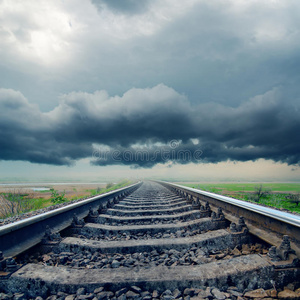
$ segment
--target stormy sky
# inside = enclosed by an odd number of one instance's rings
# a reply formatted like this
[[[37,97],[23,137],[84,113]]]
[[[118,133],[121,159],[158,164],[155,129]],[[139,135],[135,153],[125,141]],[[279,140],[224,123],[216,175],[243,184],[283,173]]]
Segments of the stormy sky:
[[[96,0],[18,1],[0,0],[0,179],[34,176],[38,177],[59,174],[64,177],[91,178],[101,175],[110,177],[139,176],[204,178],[207,173],[210,180],[236,178],[247,180],[298,180],[300,176],[300,100],[300,2],[270,0],[250,1],[242,0],[212,1],[192,0],[183,1],[171,0]]]

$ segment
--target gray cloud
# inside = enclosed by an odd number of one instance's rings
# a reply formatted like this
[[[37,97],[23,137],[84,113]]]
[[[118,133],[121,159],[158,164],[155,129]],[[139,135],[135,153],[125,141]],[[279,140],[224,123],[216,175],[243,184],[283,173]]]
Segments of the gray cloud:
[[[192,105],[187,97],[164,85],[161,84],[152,88],[142,89],[131,89],[122,96],[111,97],[104,91],[99,91],[94,94],[75,92],[62,96],[60,104],[50,112],[44,113],[36,106],[29,103],[21,93],[5,89],[0,89],[0,160],[18,160],[57,165],[70,165],[82,158],[90,158],[93,165],[103,165],[122,164],[149,168],[158,163],[166,163],[171,162],[180,164],[204,162],[217,162],[229,160],[241,161],[256,160],[260,158],[269,159],[295,165],[300,164],[300,144],[297,134],[300,130],[299,105],[291,101],[288,105],[280,87],[271,90],[264,94],[256,96],[236,107],[212,103]],[[171,148],[170,141],[177,142]],[[108,154],[103,158],[103,152]]]
[[[73,164],[75,159],[89,156],[92,150],[91,145],[79,142],[78,148],[66,141],[59,141],[55,139],[55,133],[50,126],[49,119],[46,114],[42,113],[38,108],[38,106],[30,104],[24,96],[19,92],[7,89],[0,89],[0,160],[18,160],[29,161],[35,163],[40,163],[58,165],[69,165]]]
[[[192,104],[212,101],[228,105],[236,106],[257,94],[261,94],[275,86],[282,85],[288,85],[299,76],[296,70],[299,63],[299,19],[292,13],[293,7],[287,4],[275,5],[264,2],[250,2],[241,7],[237,1],[229,1],[221,5],[219,1],[196,1],[192,9],[174,18],[166,16],[168,20],[153,33],[145,36],[141,33],[124,40],[121,44],[108,42],[104,44],[99,40],[94,41],[93,47],[88,48],[85,64],[92,67],[82,74],[82,78],[93,78],[93,84],[89,83],[90,90],[94,90],[100,87],[106,89],[112,94],[121,94],[134,86],[139,87],[153,86],[160,82],[173,87],[178,91],[186,94]],[[286,92],[298,92],[297,84],[293,84]],[[137,26],[127,31],[131,33],[143,26]],[[87,90],[81,87],[78,80],[79,89]],[[129,17],[128,24],[132,21]]]
[[[103,6],[107,7],[115,12],[122,13],[131,14],[144,13],[148,6],[150,1],[148,0],[141,1],[139,0],[92,0],[92,2],[99,10],[103,9]]]
[[[135,1],[93,0],[94,6],[87,1],[77,1],[76,5],[65,2],[59,5],[51,1],[50,9],[44,10],[33,1],[27,1],[36,9],[20,9],[4,11],[1,22],[9,29],[1,41],[1,61],[2,87],[10,87],[21,91],[44,110],[52,109],[56,104],[57,95],[75,90],[90,91],[104,89],[113,95],[122,94],[133,87],[141,87],[154,86],[161,82],[187,95],[192,105],[212,101],[231,106],[239,106],[241,102],[271,89],[275,86],[286,86],[286,93],[298,94],[299,71],[299,19],[297,13],[300,3],[292,2],[252,1],[242,4],[238,1],[229,1],[222,3],[218,1],[174,1],[171,6],[168,1],[151,1],[151,10],[148,1]],[[39,36],[28,44],[26,37],[34,37],[38,31]],[[96,11],[96,6],[105,8],[100,15]],[[30,14],[37,10],[41,18],[36,18]],[[13,38],[4,38],[10,31],[14,34]],[[62,20],[59,25],[52,20]],[[62,50],[55,53],[54,48]],[[32,89],[37,84],[39,89]],[[73,24],[71,29],[69,23]]]

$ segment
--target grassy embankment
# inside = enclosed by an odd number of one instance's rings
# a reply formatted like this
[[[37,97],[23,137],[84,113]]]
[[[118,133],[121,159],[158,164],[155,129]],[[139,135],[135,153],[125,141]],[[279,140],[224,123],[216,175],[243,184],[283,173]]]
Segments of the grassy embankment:
[[[5,218],[36,210],[50,206],[58,203],[62,203],[89,197],[106,193],[132,184],[132,182],[128,180],[124,180],[120,182],[115,184],[109,183],[104,187],[98,187],[94,189],[86,189],[77,194],[77,188],[73,188],[73,193],[62,191],[58,191],[50,186],[50,191],[40,191],[37,193],[14,190],[4,193],[0,193],[0,218]],[[37,197],[34,195],[40,195]]]
[[[210,192],[227,196],[242,200],[256,203],[278,208],[279,209],[300,213],[300,203],[293,202],[290,198],[292,194],[293,195],[299,198],[300,188],[300,183],[264,183],[260,184],[256,183],[194,183],[185,184],[187,183],[181,183],[183,185]],[[257,194],[258,188],[262,185],[262,191],[267,192],[258,200]]]

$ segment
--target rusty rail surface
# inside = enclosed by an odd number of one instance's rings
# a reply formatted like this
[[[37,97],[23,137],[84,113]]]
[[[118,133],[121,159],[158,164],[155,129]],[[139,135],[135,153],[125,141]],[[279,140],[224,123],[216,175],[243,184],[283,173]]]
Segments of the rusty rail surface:
[[[75,213],[80,219],[85,217],[88,215],[90,208],[95,209],[99,208],[99,205],[105,203],[115,197],[121,196],[128,192],[132,191],[140,186],[142,182],[139,182],[132,185],[100,195],[96,196],[44,213],[22,220],[9,224],[0,227],[0,249],[3,253],[4,257],[15,256],[40,243],[48,226],[53,230],[58,232],[70,226],[72,222]]]
[[[198,199],[201,201],[207,201],[211,205],[213,210],[217,211],[218,208],[221,207],[226,218],[227,219],[233,222],[237,222],[239,217],[244,217],[250,232],[270,244],[275,246],[279,246],[284,235],[288,235],[291,239],[291,244],[297,255],[300,259],[300,216],[271,208],[244,201],[221,195],[209,192],[176,184],[163,181],[156,181],[163,185],[172,189],[176,192],[183,194],[186,198],[191,197],[194,199]]]

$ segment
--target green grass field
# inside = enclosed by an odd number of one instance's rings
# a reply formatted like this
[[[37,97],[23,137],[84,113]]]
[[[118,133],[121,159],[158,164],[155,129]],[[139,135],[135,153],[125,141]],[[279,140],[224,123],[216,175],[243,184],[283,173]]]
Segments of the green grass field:
[[[217,190],[221,190],[237,192],[253,192],[255,188],[261,184],[262,184],[264,188],[272,190],[272,192],[284,192],[289,193],[293,192],[300,193],[300,183],[202,183],[191,183],[185,184],[187,183],[180,183],[183,185],[191,187],[208,191],[208,190],[211,191],[213,189],[217,191]]]
[[[273,207],[284,210],[300,213],[300,204],[294,203],[289,199],[291,194],[300,194],[300,183],[202,183],[181,183],[182,185],[206,191],[227,196],[246,201],[248,201]],[[269,192],[267,194],[260,198],[258,202],[255,199],[256,188],[261,185],[262,185],[263,190]]]

